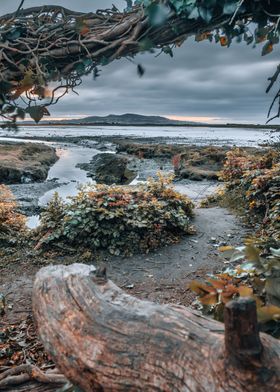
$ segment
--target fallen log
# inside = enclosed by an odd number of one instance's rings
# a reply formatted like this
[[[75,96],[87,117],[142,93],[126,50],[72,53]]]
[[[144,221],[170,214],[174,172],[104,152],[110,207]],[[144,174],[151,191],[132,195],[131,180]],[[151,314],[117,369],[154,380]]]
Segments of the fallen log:
[[[224,325],[182,306],[157,304],[139,300],[125,293],[106,278],[105,269],[95,272],[95,268],[80,264],[76,264],[69,266],[52,266],[44,268],[37,274],[33,291],[33,310],[39,333],[45,348],[66,378],[86,392],[99,391],[117,391],[210,392],[279,391],[280,375],[280,342],[271,336],[258,333],[255,302],[248,298],[233,302],[228,305],[225,312],[225,333]]]

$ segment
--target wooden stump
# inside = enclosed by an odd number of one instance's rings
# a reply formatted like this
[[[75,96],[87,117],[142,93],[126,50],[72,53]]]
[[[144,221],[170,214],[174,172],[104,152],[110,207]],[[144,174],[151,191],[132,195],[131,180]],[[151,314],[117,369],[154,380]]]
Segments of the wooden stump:
[[[249,298],[228,304],[225,313],[225,334],[223,324],[207,318],[197,312],[181,306],[171,305],[160,305],[146,301],[139,300],[125,293],[106,278],[105,270],[95,272],[93,267],[79,264],[68,266],[53,266],[44,268],[37,274],[33,292],[33,309],[40,336],[46,349],[62,373],[74,384],[86,392],[99,391],[109,392],[116,391],[210,392],[279,391],[280,379],[280,341],[264,334],[258,335],[255,305]]]

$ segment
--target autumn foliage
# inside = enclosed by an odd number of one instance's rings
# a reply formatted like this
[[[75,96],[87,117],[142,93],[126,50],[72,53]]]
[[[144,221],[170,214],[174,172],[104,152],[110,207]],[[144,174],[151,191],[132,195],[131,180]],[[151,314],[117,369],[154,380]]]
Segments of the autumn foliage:
[[[266,237],[278,243],[280,240],[280,161],[279,152],[273,150],[269,151],[261,156],[258,154],[252,155],[245,152],[241,149],[236,149],[227,153],[227,159],[222,174],[222,178],[226,183],[226,193],[237,196],[241,199],[248,217],[251,221],[260,223],[260,230],[258,234],[263,238]]]
[[[220,248],[226,260],[226,267],[221,273],[209,277],[205,282],[193,281],[189,287],[197,294],[197,299],[207,313],[212,315],[219,320],[223,320],[223,310],[226,303],[241,296],[251,297],[256,301],[258,317],[262,330],[271,333],[279,338],[280,312],[280,287],[279,283],[280,259],[280,163],[279,152],[275,150],[261,151],[251,154],[240,148],[228,152],[225,164],[220,178],[225,182],[225,186],[217,192],[215,196],[208,199],[206,205],[217,201],[223,205],[239,209],[246,218],[247,222],[252,223],[255,230],[255,237],[245,240],[245,246],[234,248],[227,246]]]
[[[187,234],[191,231],[190,218],[192,214],[193,203],[186,197],[174,191],[170,185],[171,179],[166,178],[159,174],[158,180],[150,180],[145,184],[134,187],[114,186],[101,185],[84,187],[75,197],[71,198],[69,203],[63,203],[56,194],[41,216],[41,225],[39,229],[37,248],[45,247],[49,244],[55,246],[58,242],[67,245],[106,250],[115,255],[142,252],[146,253],[160,246],[177,241],[182,235]]]
[[[0,235],[1,239],[6,236],[11,235],[14,233],[19,233],[24,231],[26,219],[25,216],[17,212],[17,204],[14,198],[12,193],[7,186],[0,184]]]

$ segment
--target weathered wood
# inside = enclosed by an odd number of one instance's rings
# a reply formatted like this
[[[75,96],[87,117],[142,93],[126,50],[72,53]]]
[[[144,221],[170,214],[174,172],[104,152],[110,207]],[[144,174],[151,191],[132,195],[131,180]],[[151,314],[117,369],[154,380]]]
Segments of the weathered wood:
[[[229,356],[234,355],[234,348],[243,350],[245,339],[237,340],[228,338],[241,331],[244,337],[243,328],[227,322],[227,343],[225,344],[223,324],[207,318],[196,312],[182,306],[162,305],[139,300],[125,293],[106,278],[104,271],[96,275],[93,267],[80,264],[68,266],[54,266],[43,268],[37,275],[34,286],[33,297],[33,309],[40,336],[46,349],[62,373],[73,383],[86,392],[99,391],[117,391],[210,392],[279,391],[280,375],[280,341],[261,333],[261,352],[247,368],[242,361],[229,361]],[[227,317],[230,321],[230,314],[237,314],[234,305],[229,305]],[[249,336],[256,332],[254,327]]]
[[[242,362],[243,366],[248,366],[256,360],[260,360],[263,348],[259,335],[256,310],[256,305],[254,300],[250,298],[241,298],[237,301],[232,301],[226,305],[224,314],[225,324],[225,348],[228,359],[233,362]]]

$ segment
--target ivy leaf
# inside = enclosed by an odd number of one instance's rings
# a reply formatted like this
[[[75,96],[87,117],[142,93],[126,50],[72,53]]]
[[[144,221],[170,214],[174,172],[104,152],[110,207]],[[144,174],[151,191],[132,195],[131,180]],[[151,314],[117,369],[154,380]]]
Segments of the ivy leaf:
[[[220,43],[222,47],[223,45],[223,47],[228,45],[228,38],[226,36],[222,36],[221,38],[220,36]]]
[[[273,50],[273,44],[269,41],[263,46],[262,51],[262,56],[266,55],[272,52]]]
[[[25,109],[25,110],[36,123],[40,123],[39,122],[43,117],[44,115],[49,116],[50,116],[50,114],[47,108],[43,106],[32,106]]]
[[[140,64],[138,64],[137,67],[137,72],[139,77],[142,77],[144,75],[145,71],[144,67]]]
[[[99,78],[100,75],[100,71],[96,66],[93,70],[93,79],[96,80],[98,76]]]
[[[247,44],[248,45],[249,45],[253,42],[254,38],[253,36],[249,36],[244,34],[244,39]]]
[[[23,120],[24,120],[25,116],[26,113],[24,109],[20,108],[17,108],[17,117],[18,117]]]
[[[172,56],[173,58],[173,53],[172,49],[168,46],[164,46],[162,49],[165,54],[169,54],[171,58]]]
[[[257,28],[255,31],[255,39],[256,43],[260,43],[266,40],[267,38],[267,34],[268,36],[269,31],[268,27],[265,27],[261,28]]]
[[[268,36],[269,41],[273,44],[278,44],[279,42],[279,37],[277,33],[273,31],[269,33]]]

